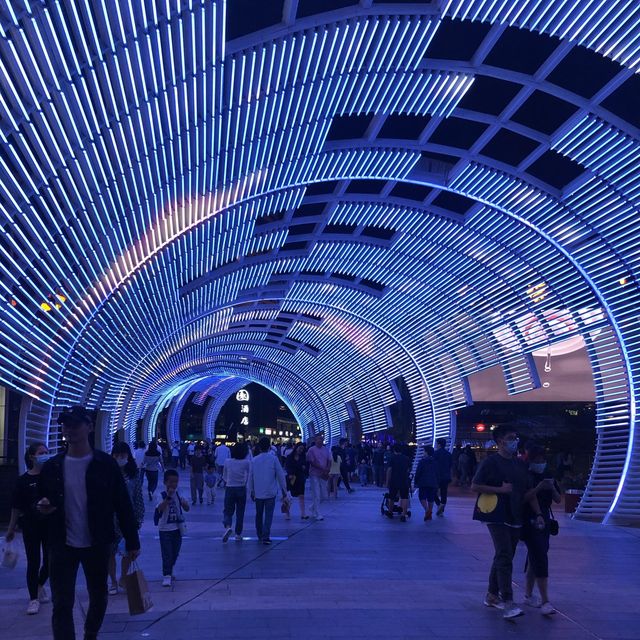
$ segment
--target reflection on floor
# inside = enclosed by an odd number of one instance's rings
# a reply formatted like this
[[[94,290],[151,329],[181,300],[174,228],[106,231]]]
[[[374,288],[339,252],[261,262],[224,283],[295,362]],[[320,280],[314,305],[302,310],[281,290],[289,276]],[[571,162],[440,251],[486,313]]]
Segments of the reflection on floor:
[[[459,495],[452,497],[445,516],[425,523],[414,499],[414,515],[407,524],[380,517],[380,489],[356,487],[355,493],[324,504],[324,522],[301,521],[295,504],[290,522],[276,508],[271,547],[260,545],[255,538],[253,506],[248,505],[242,541],[221,542],[222,489],[213,506],[194,506],[189,516],[189,528],[176,569],[176,582],[171,589],[160,587],[161,574],[159,544],[149,511],[142,532],[143,553],[140,562],[151,587],[154,606],[146,615],[130,617],[124,593],[111,597],[101,639],[131,640],[140,638],[181,640],[350,638],[479,640],[514,636],[521,640],[545,639],[582,640],[637,640],[640,636],[640,530],[607,527],[560,518],[560,536],[551,540],[551,595],[559,614],[547,619],[534,609],[512,622],[505,622],[497,610],[484,608],[482,602],[492,550],[489,536],[481,524],[471,521],[472,496]],[[0,572],[0,612],[4,638],[50,638],[50,603],[36,616],[25,616],[27,597],[22,563],[15,571]],[[524,550],[517,553],[514,576],[516,600],[522,600]],[[80,631],[87,598],[80,580],[78,589],[77,624]]]

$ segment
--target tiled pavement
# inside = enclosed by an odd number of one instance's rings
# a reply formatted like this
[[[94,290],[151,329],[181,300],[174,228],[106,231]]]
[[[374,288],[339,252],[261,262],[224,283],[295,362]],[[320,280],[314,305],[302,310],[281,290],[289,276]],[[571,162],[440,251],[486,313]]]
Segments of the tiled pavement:
[[[140,562],[151,587],[154,606],[146,615],[130,617],[124,594],[111,598],[101,638],[127,640],[146,638],[179,640],[276,638],[281,639],[383,638],[464,640],[498,638],[584,640],[639,640],[640,632],[640,530],[607,527],[560,518],[561,535],[551,541],[551,594],[559,613],[548,620],[532,609],[513,622],[505,622],[498,611],[481,606],[492,547],[483,526],[470,520],[471,496],[452,497],[446,517],[424,524],[416,502],[414,519],[405,524],[380,517],[380,489],[363,488],[324,505],[324,522],[302,522],[296,512],[289,523],[277,512],[272,535],[279,537],[270,548],[257,544],[256,538],[220,543],[222,490],[214,507],[196,506],[190,514],[189,529],[176,570],[178,579],[172,590],[160,587],[159,545],[149,512],[142,532],[143,552]],[[0,638],[49,638],[50,605],[44,605],[39,616],[25,616],[26,596],[22,569],[0,572]],[[522,597],[524,550],[519,549],[514,576],[516,600]],[[80,579],[77,619],[80,630],[86,598]],[[245,536],[253,536],[253,509],[250,505],[245,520]]]

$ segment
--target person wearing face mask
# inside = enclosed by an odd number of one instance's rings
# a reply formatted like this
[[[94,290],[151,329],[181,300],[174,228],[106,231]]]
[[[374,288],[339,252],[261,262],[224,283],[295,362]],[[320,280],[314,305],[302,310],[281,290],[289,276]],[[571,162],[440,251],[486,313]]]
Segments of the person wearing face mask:
[[[37,510],[36,505],[39,499],[38,482],[42,466],[50,457],[48,449],[44,443],[32,443],[25,453],[25,464],[28,471],[18,478],[12,497],[10,522],[5,540],[10,543],[15,537],[16,529],[19,525],[22,530],[23,540],[27,562],[27,583],[30,599],[26,613],[30,615],[38,614],[40,608],[40,604],[49,602],[50,598],[45,585],[48,579],[47,529],[43,518]]]
[[[112,449],[112,456],[116,461],[122,473],[133,508],[138,531],[141,528],[145,511],[142,493],[142,477],[128,443],[124,442],[116,442]],[[116,558],[123,536],[118,525],[117,518],[114,522],[116,539],[112,544],[109,566],[110,584],[109,595],[118,595],[118,585],[116,573]],[[121,569],[121,586],[131,563],[126,555],[122,554]]]
[[[525,446],[525,454],[524,458],[528,465],[531,487],[527,493],[526,500],[536,496],[540,512],[544,521],[544,525],[537,517],[530,503],[526,504],[522,534],[522,538],[527,547],[525,604],[532,607],[539,608],[543,615],[554,615],[557,611],[550,602],[548,592],[548,555],[550,535],[549,523],[551,519],[551,504],[560,502],[561,498],[560,489],[548,471],[543,447],[534,442],[528,442]],[[536,583],[541,597],[534,596],[533,591]]]
[[[527,466],[517,458],[518,444],[519,440],[513,429],[506,425],[495,428],[492,434],[498,448],[497,453],[486,458],[479,467],[473,479],[471,486],[472,491],[485,494],[496,494],[505,520],[486,524],[492,539],[495,552],[489,576],[488,590],[484,600],[485,606],[502,609],[504,619],[511,619],[524,614],[523,610],[514,604],[512,585],[513,559],[520,536],[524,518],[525,495],[530,487],[530,481]],[[534,495],[530,498],[535,504],[534,509],[535,521],[542,519]]]

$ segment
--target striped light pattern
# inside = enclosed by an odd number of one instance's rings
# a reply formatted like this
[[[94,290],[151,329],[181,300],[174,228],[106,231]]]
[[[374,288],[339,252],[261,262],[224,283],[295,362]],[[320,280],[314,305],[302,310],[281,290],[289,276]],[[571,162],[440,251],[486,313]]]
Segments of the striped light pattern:
[[[452,412],[469,402],[467,376],[500,364],[509,394],[523,393],[540,385],[532,352],[584,343],[592,363],[597,399],[598,452],[580,516],[621,522],[639,519],[640,459],[636,422],[640,349],[638,268],[639,130],[600,104],[637,70],[640,60],[640,9],[628,0],[485,1],[452,0],[412,6],[354,7],[294,20],[296,1],[284,3],[289,16],[280,27],[228,42],[225,36],[226,3],[221,0],[27,3],[4,0],[0,14],[0,282],[5,303],[0,308],[0,381],[25,394],[23,439],[40,434],[55,445],[58,435],[49,420],[59,406],[81,402],[100,409],[108,421],[105,440],[121,428],[132,441],[141,419],[145,438],[154,436],[159,413],[168,407],[167,438],[178,438],[181,409],[190,397],[205,407],[205,436],[214,437],[216,417],[227,398],[252,380],[267,386],[287,402],[306,435],[322,430],[335,439],[356,410],[364,433],[385,429],[401,377],[412,396],[418,441],[450,435]],[[482,65],[483,58],[508,27],[556,37],[559,45],[533,77]],[[614,60],[619,74],[589,102],[545,78],[575,46]],[[469,64],[429,59],[429,50],[444,21],[485,21],[493,27]],[[560,97],[576,109],[552,134],[540,134],[509,119],[533,91]],[[488,74],[522,85],[508,107],[491,121],[463,104],[478,75]],[[490,160],[481,148],[503,126],[535,140],[535,150],[517,166]],[[430,138],[452,116],[488,126],[483,143],[464,150]],[[535,175],[535,162],[546,153],[571,161],[583,172],[560,190]],[[412,140],[380,134],[395,117],[423,124]],[[333,135],[339,123],[365,122],[365,133]]]

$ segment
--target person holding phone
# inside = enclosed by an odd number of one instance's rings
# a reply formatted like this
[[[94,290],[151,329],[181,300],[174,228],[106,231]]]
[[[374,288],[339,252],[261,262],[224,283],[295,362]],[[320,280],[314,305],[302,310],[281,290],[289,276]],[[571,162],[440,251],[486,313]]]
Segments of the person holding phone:
[[[544,447],[534,442],[528,442],[525,446],[525,456],[529,471],[531,488],[525,497],[525,501],[535,496],[537,500],[539,511],[542,517],[542,521],[537,516],[530,504],[526,503],[523,523],[522,538],[527,548],[525,604],[535,608],[539,608],[543,615],[552,615],[556,613],[556,608],[549,602],[548,585],[549,568],[548,556],[550,536],[551,507],[552,503],[558,504],[561,499],[560,488],[547,469]],[[537,583],[540,597],[535,596],[533,592]]]
[[[12,495],[10,521],[5,540],[10,543],[15,537],[16,527],[21,527],[27,562],[27,585],[30,599],[26,613],[31,616],[40,611],[40,604],[50,602],[50,597],[45,585],[48,579],[47,528],[42,515],[38,512],[36,504],[39,498],[38,483],[42,467],[51,456],[46,445],[42,443],[31,443],[25,453],[26,473],[19,477]]]
[[[161,492],[161,498],[154,511],[154,523],[159,527],[159,536],[162,560],[163,587],[171,587],[174,579],[173,570],[180,552],[185,524],[184,512],[188,512],[190,508],[189,502],[178,494],[179,475],[177,470],[169,469],[164,472],[165,491]]]
[[[84,640],[96,640],[105,615],[108,596],[108,565],[112,546],[116,538],[115,527],[116,520],[125,541],[126,555],[131,562],[138,557],[140,550],[137,524],[123,475],[115,459],[107,453],[92,449],[89,438],[93,427],[91,415],[83,406],[75,406],[64,410],[58,419],[67,446],[67,450],[46,461],[40,474],[38,511],[46,517],[49,533],[50,581],[53,605],[52,624],[54,640],[75,640],[73,613],[77,572],[82,564],[89,596],[89,602],[84,629]]]

